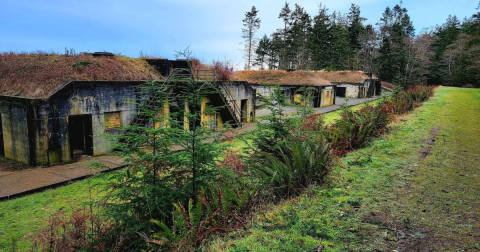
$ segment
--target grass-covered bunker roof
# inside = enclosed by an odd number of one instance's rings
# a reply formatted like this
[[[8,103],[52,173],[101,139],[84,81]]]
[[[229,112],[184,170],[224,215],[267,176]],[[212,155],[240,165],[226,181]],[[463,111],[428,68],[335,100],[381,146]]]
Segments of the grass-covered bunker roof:
[[[244,81],[251,83],[279,84],[288,85],[308,85],[315,86],[330,85],[333,83],[363,83],[364,80],[370,78],[367,74],[361,71],[334,71],[330,72],[324,71],[293,71],[289,72],[282,70],[262,70],[258,71],[238,71],[234,73],[232,78],[233,80]],[[374,75],[373,78],[377,78]]]
[[[284,70],[265,70],[255,71],[249,70],[251,71],[238,71],[234,73],[231,79],[237,81],[246,81],[250,83],[265,84],[295,85],[318,86],[324,86],[331,85],[330,82],[318,76],[314,72],[306,71],[294,71],[288,72]]]
[[[17,53],[10,52],[6,53],[0,53],[0,95],[13,96],[29,98],[47,98],[66,84],[71,81],[138,81],[160,79],[165,79],[162,75],[151,67],[144,59],[131,58],[122,56],[107,56],[95,57],[91,54],[65,55],[42,53]]]
[[[369,75],[365,73],[362,71],[329,71],[331,72],[325,71],[318,71],[314,74],[329,81],[333,83],[363,83],[364,80],[369,79],[370,79]],[[371,77],[376,80],[376,78],[375,74]]]

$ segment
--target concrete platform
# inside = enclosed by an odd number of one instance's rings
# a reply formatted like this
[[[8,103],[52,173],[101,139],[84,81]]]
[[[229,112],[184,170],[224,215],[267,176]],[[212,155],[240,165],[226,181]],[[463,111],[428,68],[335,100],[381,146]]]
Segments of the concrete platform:
[[[18,171],[4,171],[0,172],[0,201],[17,197],[33,193],[65,184],[71,181],[83,179],[105,171],[121,168],[123,159],[122,157],[114,156],[91,157],[87,156],[83,156],[78,158],[76,163],[56,165],[44,168],[37,168],[33,167],[30,169]],[[109,168],[96,169],[91,164],[96,162],[101,163]]]

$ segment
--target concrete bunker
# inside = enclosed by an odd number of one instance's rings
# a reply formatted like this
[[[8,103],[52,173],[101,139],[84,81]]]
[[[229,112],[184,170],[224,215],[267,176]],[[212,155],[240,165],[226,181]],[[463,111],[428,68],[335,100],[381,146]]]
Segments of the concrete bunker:
[[[228,122],[235,127],[243,123],[252,121],[255,115],[255,91],[247,82],[227,81],[217,81],[215,71],[209,70],[190,71],[188,60],[153,59],[145,61],[121,56],[95,57],[89,54],[69,56],[61,55],[44,55],[41,62],[36,60],[36,55],[11,55],[6,61],[12,60],[12,64],[19,61],[16,57],[28,57],[39,66],[34,70],[39,71],[50,68],[54,64],[64,67],[66,72],[61,72],[57,75],[49,75],[47,80],[32,80],[31,76],[21,71],[13,71],[9,78],[0,80],[4,88],[0,95],[0,154],[4,154],[6,158],[33,165],[46,165],[61,162],[69,162],[77,155],[102,155],[113,151],[113,144],[108,136],[122,133],[122,127],[138,123],[145,125],[149,120],[139,120],[137,104],[126,101],[139,100],[147,100],[154,98],[151,93],[140,92],[139,86],[154,79],[163,80],[173,74],[181,74],[195,82],[202,75],[212,83],[212,93],[202,98],[201,105],[194,107],[178,99],[165,104],[162,113],[169,114],[169,118],[175,122],[173,126],[187,130],[191,127],[212,127],[221,126]],[[100,76],[105,80],[89,80],[89,75],[80,75],[86,71],[72,67],[72,63],[79,60],[92,62],[91,66],[102,66],[89,70],[93,75]],[[186,121],[185,111],[200,111],[202,116],[196,120]],[[17,90],[8,89],[9,86],[22,87],[27,84],[37,88]],[[116,69],[114,74],[100,72],[109,67]],[[216,112],[207,111],[209,106],[220,107]],[[64,79],[74,79],[65,84]],[[173,86],[171,92],[179,92]],[[86,78],[87,80],[74,80],[76,78]],[[208,78],[204,73],[210,71]],[[181,81],[176,85],[182,85]]]
[[[286,102],[304,105],[307,101],[307,105],[314,108],[335,105],[335,85],[320,77],[315,72],[309,71],[295,71],[273,70],[261,70],[259,71],[239,71],[235,72],[233,78],[238,81],[245,80],[255,91],[255,103],[260,104],[262,100],[267,100],[277,86],[281,89]]]

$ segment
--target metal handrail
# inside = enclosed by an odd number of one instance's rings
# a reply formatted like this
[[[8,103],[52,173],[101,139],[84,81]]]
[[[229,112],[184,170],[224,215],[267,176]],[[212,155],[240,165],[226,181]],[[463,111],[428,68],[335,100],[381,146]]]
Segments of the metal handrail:
[[[233,104],[233,110],[235,111],[232,111],[237,120],[237,124],[238,123],[240,127],[242,123],[241,112],[241,111],[236,102],[234,102],[235,100],[229,91],[224,82],[225,81],[221,81],[220,84],[222,87],[226,96],[230,99],[229,101],[227,100],[228,105],[230,105],[230,102],[234,103]],[[229,106],[230,111],[231,109],[231,107]]]

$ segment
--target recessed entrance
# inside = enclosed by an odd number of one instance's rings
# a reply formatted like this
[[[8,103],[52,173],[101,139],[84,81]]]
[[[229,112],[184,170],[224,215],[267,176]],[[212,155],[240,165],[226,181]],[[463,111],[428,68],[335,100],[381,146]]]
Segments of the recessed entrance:
[[[72,157],[76,155],[82,155],[84,154],[89,155],[93,155],[93,134],[92,119],[92,115],[74,115],[68,117],[69,127],[69,133],[71,153]]]
[[[337,91],[336,89],[337,95],[339,97],[345,97],[346,95],[346,87],[337,87]]]
[[[242,99],[241,102],[241,118],[242,122],[247,122],[247,115],[248,117],[247,108],[247,101],[249,100],[245,99]]]

